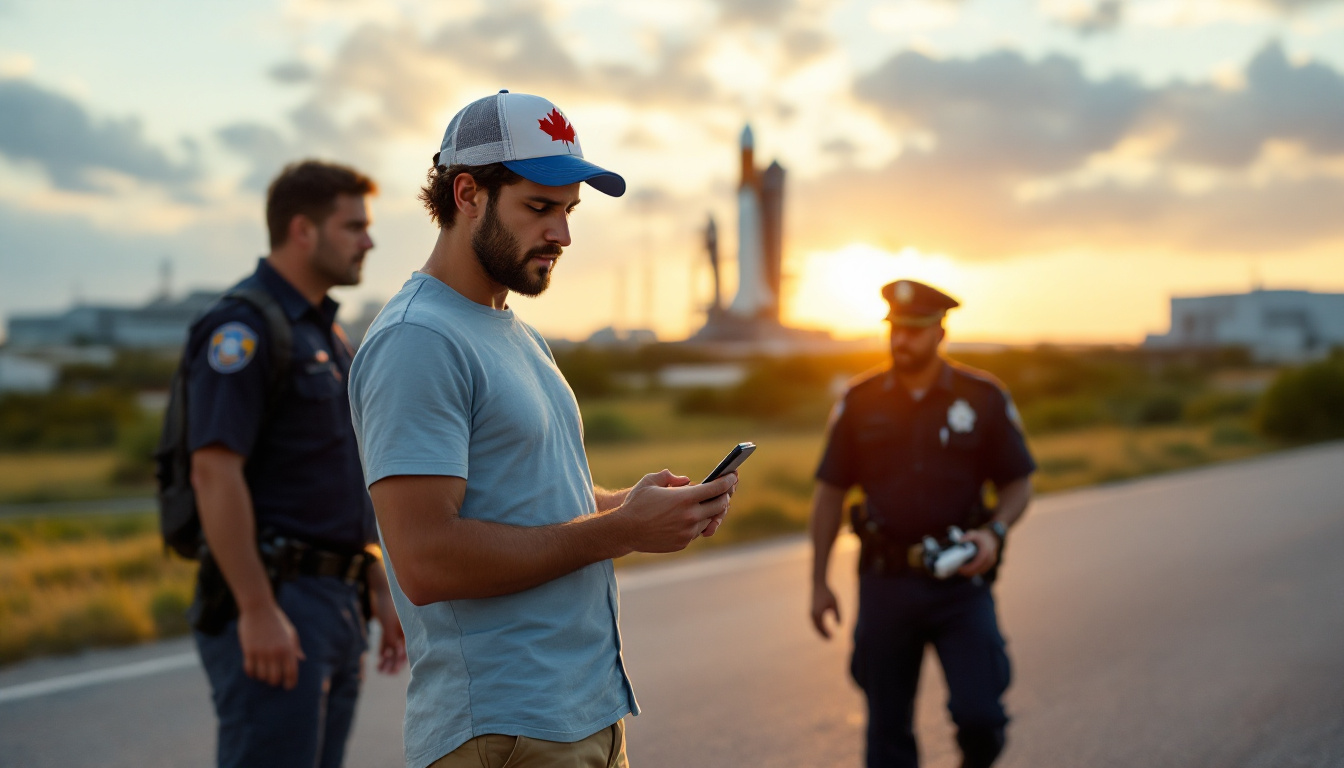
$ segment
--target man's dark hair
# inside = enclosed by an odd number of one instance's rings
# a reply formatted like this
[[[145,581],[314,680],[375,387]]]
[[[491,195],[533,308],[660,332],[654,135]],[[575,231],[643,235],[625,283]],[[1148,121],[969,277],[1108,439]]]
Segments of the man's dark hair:
[[[266,214],[271,249],[283,246],[287,240],[289,225],[295,215],[303,215],[319,225],[335,210],[337,196],[354,195],[360,196],[376,194],[377,186],[373,180],[349,167],[316,160],[305,160],[287,165],[268,187]]]
[[[452,227],[457,209],[453,194],[454,181],[459,174],[466,173],[472,177],[478,187],[485,189],[492,201],[502,188],[522,181],[523,177],[509,169],[501,163],[473,166],[458,164],[447,166],[437,165],[437,154],[434,163],[427,175],[427,184],[420,190],[419,198],[435,223],[441,228],[446,229]]]

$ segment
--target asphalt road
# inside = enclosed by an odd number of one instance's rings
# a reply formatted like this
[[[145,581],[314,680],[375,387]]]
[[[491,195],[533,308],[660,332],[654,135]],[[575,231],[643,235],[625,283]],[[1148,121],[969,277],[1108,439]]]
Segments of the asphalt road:
[[[1344,767],[1344,445],[1337,444],[1235,464],[1041,499],[1014,533],[999,593],[1001,618],[1016,668],[1008,703],[1014,719],[1003,767]],[[864,703],[846,677],[849,638],[821,642],[805,620],[809,549],[795,539],[723,554],[621,573],[626,658],[645,714],[629,722],[630,759],[637,768],[684,766],[859,766]],[[208,766],[214,737],[205,681],[185,641],[29,663],[0,672],[0,766]],[[351,768],[400,765],[400,723],[405,679],[370,675],[347,762]],[[941,677],[931,656],[920,695],[918,727],[926,766],[953,768],[957,763]],[[832,570],[845,608],[853,610],[852,549]]]

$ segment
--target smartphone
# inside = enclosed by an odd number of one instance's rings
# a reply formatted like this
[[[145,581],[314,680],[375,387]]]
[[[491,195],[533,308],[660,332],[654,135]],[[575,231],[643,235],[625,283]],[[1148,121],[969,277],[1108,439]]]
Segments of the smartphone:
[[[756,445],[751,442],[743,442],[734,447],[708,476],[703,480],[701,484],[710,482],[725,474],[735,471],[756,449]]]

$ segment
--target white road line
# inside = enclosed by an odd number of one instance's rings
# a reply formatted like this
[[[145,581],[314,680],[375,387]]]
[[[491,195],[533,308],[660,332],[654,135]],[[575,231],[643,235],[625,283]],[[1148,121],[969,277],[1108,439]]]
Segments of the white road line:
[[[8,687],[0,689],[0,704],[23,700],[121,680],[131,679],[200,665],[197,655],[194,651],[140,662],[57,677]]]

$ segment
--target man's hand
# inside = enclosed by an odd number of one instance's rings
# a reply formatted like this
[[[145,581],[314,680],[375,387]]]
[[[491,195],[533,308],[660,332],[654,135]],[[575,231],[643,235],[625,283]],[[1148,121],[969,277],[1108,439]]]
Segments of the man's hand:
[[[383,564],[377,561],[370,565],[367,575],[369,594],[374,616],[380,624],[381,634],[377,668],[382,673],[390,675],[396,674],[407,661],[406,644],[404,632],[395,609]]]
[[[829,640],[831,636],[830,629],[826,626],[825,615],[829,612],[837,625],[841,622],[841,618],[837,599],[827,584],[823,583],[814,584],[811,606],[811,617],[815,628],[822,637]]]
[[[666,470],[645,476],[631,489],[625,501],[615,513],[623,516],[627,524],[629,546],[635,551],[655,553],[679,551],[707,530],[711,533],[718,528],[715,518],[721,523],[728,510],[731,494],[737,482],[737,473],[729,473],[709,483],[691,486],[689,477],[678,476]]]
[[[707,537],[713,536],[720,527],[726,518],[727,510],[711,518],[699,535]],[[736,483],[733,488],[728,493],[729,500],[731,503],[731,496],[735,493]]]
[[[248,676],[273,686],[280,686],[291,691],[298,683],[298,662],[306,658],[301,648],[297,631],[279,606],[272,601],[267,605],[241,611],[237,626],[239,639],[244,656],[244,671]]]
[[[986,573],[997,563],[999,546],[999,540],[992,532],[981,529],[972,529],[964,533],[963,540],[975,543],[977,547],[977,554],[957,571],[961,576],[972,577]]]

